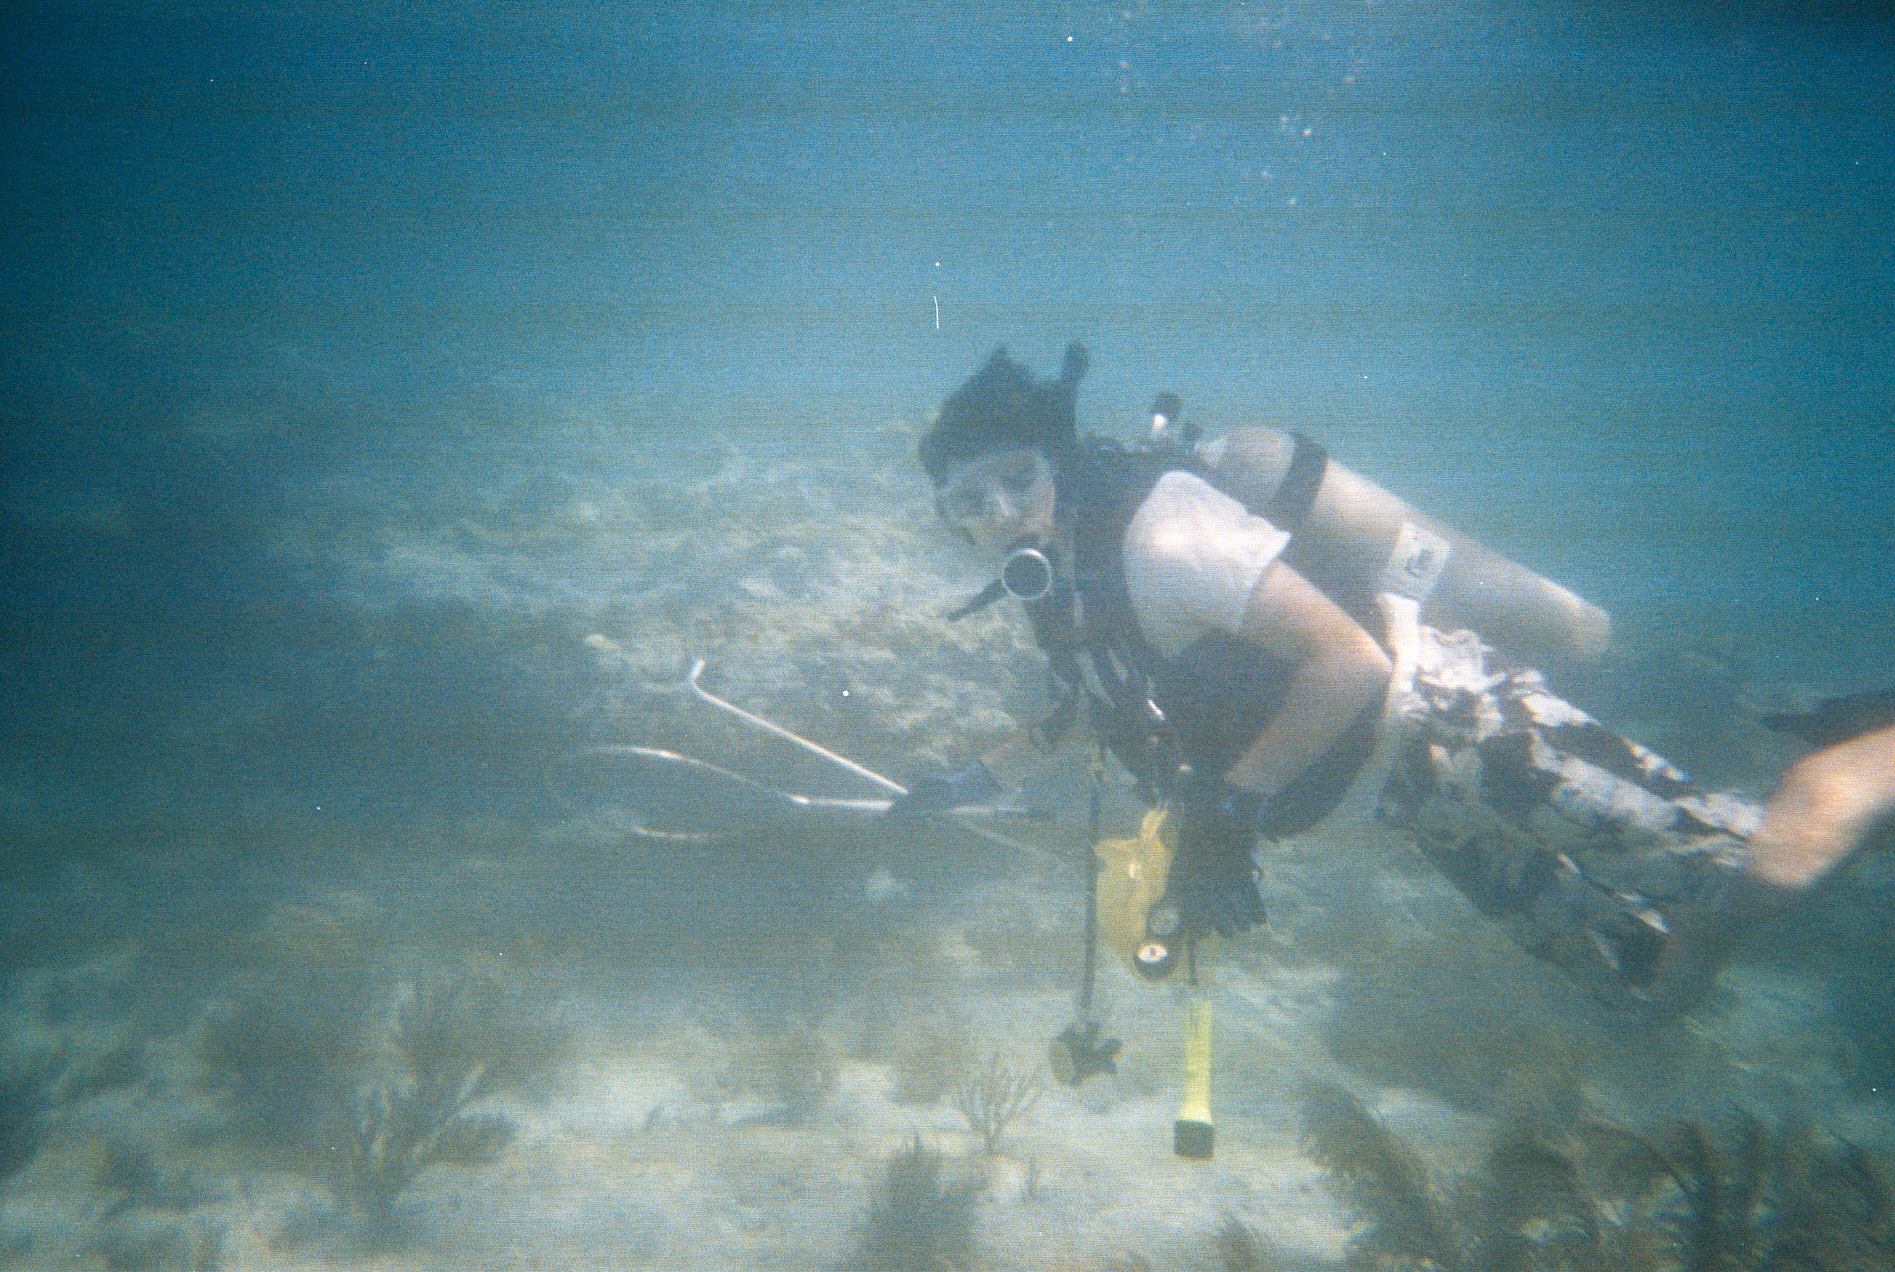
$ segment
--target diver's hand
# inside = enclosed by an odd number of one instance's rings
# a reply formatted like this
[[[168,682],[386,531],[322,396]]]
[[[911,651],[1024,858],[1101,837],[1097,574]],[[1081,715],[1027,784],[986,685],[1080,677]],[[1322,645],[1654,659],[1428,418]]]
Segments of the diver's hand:
[[[907,793],[893,801],[885,816],[897,820],[921,820],[965,805],[986,802],[1000,793],[1000,786],[982,761],[976,759],[953,770],[923,774],[910,781]]]
[[[1166,898],[1177,904],[1187,934],[1201,934],[1207,927],[1226,937],[1238,935],[1263,922],[1267,913],[1257,889],[1258,874],[1252,853],[1258,830],[1269,809],[1267,798],[1215,778],[1193,782],[1179,802],[1179,839],[1167,882]]]

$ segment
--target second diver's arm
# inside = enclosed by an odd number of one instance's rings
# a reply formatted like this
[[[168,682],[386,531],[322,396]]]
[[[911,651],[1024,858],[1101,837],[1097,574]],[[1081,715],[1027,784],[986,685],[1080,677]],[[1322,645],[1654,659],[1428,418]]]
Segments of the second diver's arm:
[[[1232,785],[1276,798],[1332,746],[1386,687],[1392,666],[1386,654],[1355,620],[1289,566],[1278,560],[1262,574],[1250,595],[1239,635],[1295,667],[1284,700],[1267,726],[1223,775]]]
[[[1860,735],[1805,757],[1789,770],[1768,802],[1762,826],[1750,842],[1748,874],[1789,894],[1806,889],[1829,873],[1864,841],[1875,824],[1895,810],[1895,731],[1894,727]]]

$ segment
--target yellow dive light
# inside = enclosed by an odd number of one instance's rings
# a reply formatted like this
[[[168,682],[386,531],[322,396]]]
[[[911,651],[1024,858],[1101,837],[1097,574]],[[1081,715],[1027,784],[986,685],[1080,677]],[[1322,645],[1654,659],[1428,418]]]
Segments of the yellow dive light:
[[[1211,1011],[1208,999],[1194,993],[1187,1005],[1183,1099],[1174,1124],[1174,1150],[1180,1156],[1197,1160],[1209,1159],[1213,1153],[1215,1136],[1209,1105],[1209,1078],[1211,1043]]]
[[[1148,811],[1136,835],[1097,842],[1096,906],[1101,937],[1141,978],[1163,980],[1180,966],[1189,965],[1194,987],[1186,1006],[1183,1100],[1174,1124],[1174,1150],[1181,1156],[1198,1160],[1210,1158],[1215,1144],[1209,1104],[1211,1008],[1196,980],[1205,947],[1201,940],[1195,950],[1185,948],[1187,935],[1165,895],[1169,868],[1176,846],[1176,831],[1166,810]]]

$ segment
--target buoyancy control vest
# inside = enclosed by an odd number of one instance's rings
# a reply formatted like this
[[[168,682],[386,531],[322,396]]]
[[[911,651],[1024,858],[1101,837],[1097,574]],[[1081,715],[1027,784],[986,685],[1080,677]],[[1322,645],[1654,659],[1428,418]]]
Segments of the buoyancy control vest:
[[[1171,471],[1190,471],[1292,536],[1281,558],[1381,639],[1373,597],[1383,590],[1404,591],[1420,602],[1420,620],[1439,627],[1468,627],[1519,660],[1566,667],[1596,660],[1610,636],[1605,611],[1433,519],[1329,458],[1321,446],[1301,435],[1245,427],[1200,448],[1168,440],[1137,450],[1089,437],[1067,457],[1060,474],[1060,498],[1074,511],[1071,580],[1027,607],[1038,643],[1047,655],[1057,709],[1040,728],[1050,741],[1070,725],[1085,698],[1095,730],[1153,802],[1169,794],[1183,768],[1221,774],[1250,746],[1279,710],[1295,668],[1241,637],[1217,631],[1173,658],[1165,658],[1145,639],[1127,591],[1123,556],[1124,533],[1159,479]],[[1314,824],[1334,808],[1374,749],[1380,701],[1362,712],[1340,739],[1273,804],[1271,834],[1290,834]]]
[[[1074,509],[1071,579],[1027,607],[1037,641],[1047,656],[1056,708],[1040,731],[1051,742],[1075,720],[1083,698],[1094,730],[1153,803],[1170,795],[1184,770],[1223,774],[1274,718],[1288,689],[1295,667],[1238,635],[1213,631],[1171,659],[1160,654],[1145,637],[1126,588],[1123,539],[1134,515],[1162,476],[1178,470],[1210,479],[1208,466],[1188,449],[1171,445],[1132,451],[1089,438],[1062,467],[1060,497]],[[1314,824],[1334,808],[1372,751],[1380,701],[1365,710],[1331,749],[1274,801],[1266,834],[1287,836]]]

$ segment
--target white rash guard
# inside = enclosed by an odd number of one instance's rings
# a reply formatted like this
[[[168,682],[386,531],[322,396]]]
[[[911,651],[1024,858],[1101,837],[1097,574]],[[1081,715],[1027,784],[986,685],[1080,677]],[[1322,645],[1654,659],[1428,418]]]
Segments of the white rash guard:
[[[1280,555],[1292,537],[1268,521],[1247,512],[1241,503],[1193,473],[1175,470],[1160,478],[1131,520],[1122,542],[1127,593],[1147,640],[1162,657],[1173,658],[1214,629],[1236,635],[1240,631],[1251,593],[1263,573]]]

